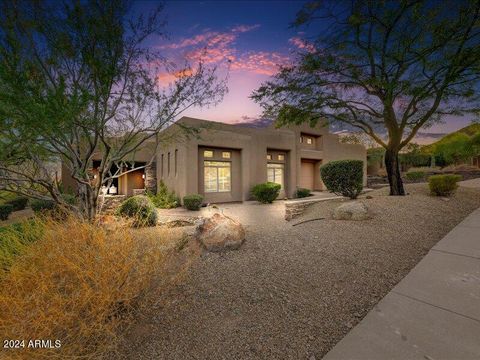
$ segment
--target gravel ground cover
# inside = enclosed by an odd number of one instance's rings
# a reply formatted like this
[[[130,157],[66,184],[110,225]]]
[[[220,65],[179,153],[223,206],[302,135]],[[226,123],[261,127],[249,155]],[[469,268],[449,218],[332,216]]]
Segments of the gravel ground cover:
[[[301,218],[285,223],[283,202],[277,202],[271,205],[234,204],[223,207],[225,214],[235,217],[246,225],[247,241],[240,250],[221,254],[203,253],[183,280],[167,293],[159,294],[158,300],[127,335],[123,351],[124,357],[142,359],[319,359],[331,348],[399,281],[413,268],[435,243],[472,211],[480,206],[480,189],[460,188],[454,196],[447,200],[429,196],[426,184],[411,184],[406,187],[410,195],[403,197],[389,197],[386,187],[366,194],[374,198],[360,197],[372,212],[372,219],[359,222],[332,220],[331,212],[342,200],[313,204]],[[319,217],[327,219],[291,226],[298,222]]]

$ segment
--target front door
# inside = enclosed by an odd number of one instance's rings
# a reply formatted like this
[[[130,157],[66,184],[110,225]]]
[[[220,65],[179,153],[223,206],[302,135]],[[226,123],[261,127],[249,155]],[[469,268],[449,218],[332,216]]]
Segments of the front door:
[[[310,161],[306,161],[302,160],[301,162],[301,166],[300,179],[299,187],[314,190],[314,183],[315,175],[314,177],[315,171],[315,163]]]

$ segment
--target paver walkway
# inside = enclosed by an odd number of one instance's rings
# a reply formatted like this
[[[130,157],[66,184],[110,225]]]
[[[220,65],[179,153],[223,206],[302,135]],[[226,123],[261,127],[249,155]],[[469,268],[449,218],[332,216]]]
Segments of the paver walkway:
[[[406,277],[371,310],[364,319],[322,359],[326,360],[366,359],[370,360],[381,359],[450,359],[480,359],[480,207],[470,215],[434,246],[424,258]],[[468,187],[472,187],[472,181],[466,181]],[[480,179],[474,179],[477,183],[480,187]]]

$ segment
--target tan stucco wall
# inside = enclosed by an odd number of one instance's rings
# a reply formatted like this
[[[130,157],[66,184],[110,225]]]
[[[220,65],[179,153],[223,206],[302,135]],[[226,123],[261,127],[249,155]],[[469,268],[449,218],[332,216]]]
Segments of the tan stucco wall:
[[[358,159],[365,162],[365,184],[366,182],[366,151],[363,146],[344,144],[339,142],[338,136],[329,134],[328,127],[320,125],[315,128],[306,125],[277,129],[273,127],[262,129],[244,127],[183,117],[180,121],[183,126],[189,126],[201,129],[197,136],[184,137],[178,126],[174,125],[164,132],[164,136],[174,139],[170,143],[161,147],[158,152],[157,159],[157,178],[161,180],[161,154],[164,154],[164,167],[166,167],[168,150],[173,154],[174,150],[178,149],[178,176],[167,176],[165,170],[163,179],[166,185],[182,197],[187,194],[204,193],[199,187],[203,182],[201,176],[199,148],[208,147],[234,150],[239,156],[240,169],[232,169],[232,177],[241,177],[240,194],[232,194],[231,201],[251,199],[250,189],[256,184],[267,181],[267,152],[281,152],[286,154],[285,165],[285,196],[293,197],[300,179],[301,159],[307,159],[315,162],[315,190],[325,190],[320,178],[320,166],[331,160],[352,159]],[[300,137],[302,133],[312,136],[316,136],[314,146],[300,143]],[[214,202],[214,197],[210,194],[206,196]]]

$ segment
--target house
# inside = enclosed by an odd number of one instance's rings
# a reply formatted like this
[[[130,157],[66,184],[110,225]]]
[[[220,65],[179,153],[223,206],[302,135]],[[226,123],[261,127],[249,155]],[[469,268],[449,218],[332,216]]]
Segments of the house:
[[[205,202],[231,202],[251,199],[251,188],[256,184],[268,181],[279,183],[282,187],[280,197],[294,197],[297,188],[307,188],[311,190],[325,190],[320,177],[320,166],[331,160],[350,159],[358,159],[364,161],[366,175],[366,149],[361,145],[341,144],[337,135],[329,134],[328,127],[320,125],[314,128],[307,125],[276,129],[273,124],[259,122],[236,124],[227,124],[184,117],[165,131],[165,134],[173,134],[183,127],[200,129],[197,137],[168,142],[158,149],[157,162],[157,179],[162,181],[180,196],[195,193],[203,194]],[[173,135],[172,139],[179,138]]]
[[[161,133],[162,142],[155,154],[155,162],[145,171],[129,173],[119,178],[115,186],[118,194],[131,195],[148,183],[146,187],[152,187],[162,181],[180,197],[190,194],[201,194],[207,203],[235,202],[251,199],[251,189],[254,185],[268,181],[279,183],[282,187],[280,197],[294,197],[297,188],[307,188],[311,190],[326,190],[320,178],[320,166],[332,160],[355,159],[364,161],[364,177],[366,182],[366,149],[361,145],[340,143],[338,136],[328,132],[328,127],[320,125],[313,128],[306,124],[278,129],[272,124],[258,121],[251,123],[229,124],[184,117]],[[148,152],[143,149],[143,153],[133,159],[137,165],[147,160]],[[185,129],[190,129],[190,136],[185,136]]]

